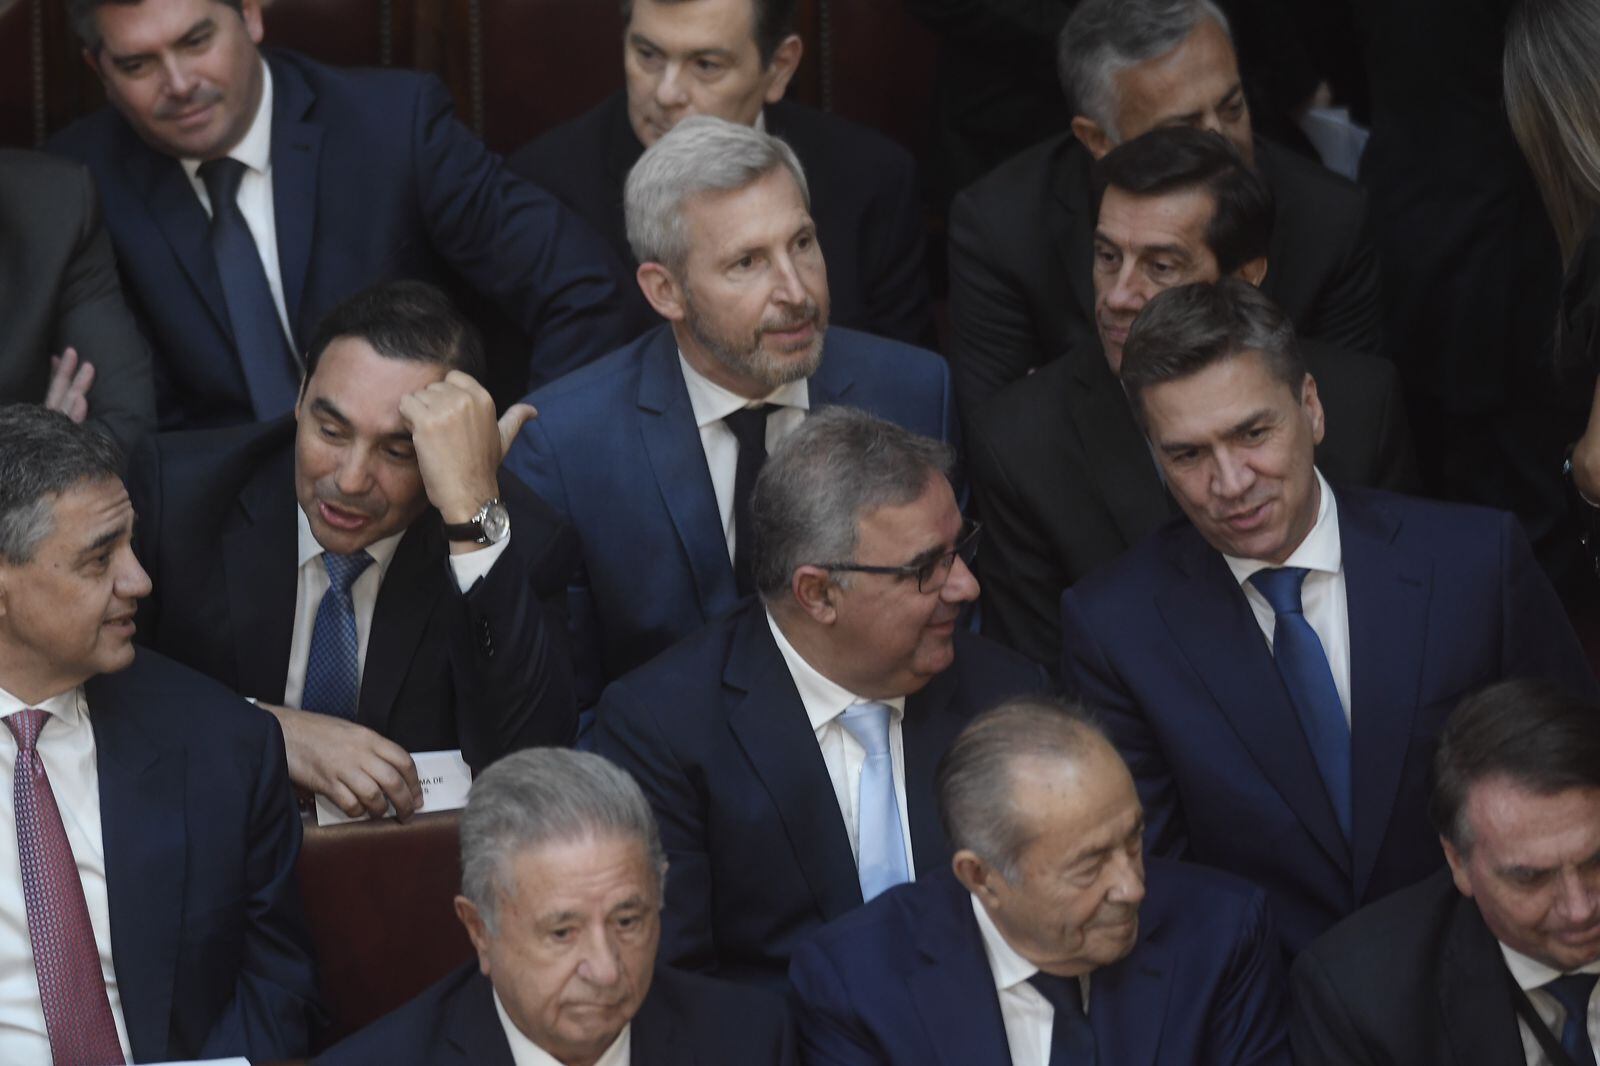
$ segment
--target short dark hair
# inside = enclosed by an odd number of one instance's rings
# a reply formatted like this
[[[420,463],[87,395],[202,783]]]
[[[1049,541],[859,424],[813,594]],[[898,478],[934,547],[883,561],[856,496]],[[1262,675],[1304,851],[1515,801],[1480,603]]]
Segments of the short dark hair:
[[[1209,367],[1249,351],[1260,352],[1269,372],[1300,397],[1307,370],[1289,317],[1254,286],[1231,276],[1215,282],[1200,282],[1171,288],[1154,296],[1137,315],[1126,338],[1119,379],[1137,415],[1143,421],[1142,393],[1153,385],[1189,377]]]
[[[428,283],[411,280],[384,282],[364,290],[340,303],[319,321],[306,354],[303,391],[328,345],[337,338],[360,338],[385,358],[434,364],[463,371],[482,381],[485,363],[481,339],[476,328],[458,312],[444,291]]]
[[[1600,706],[1586,698],[1579,698],[1557,684],[1541,679],[1512,679],[1488,687],[1465,699],[1445,724],[1433,759],[1433,786],[1429,801],[1429,816],[1440,835],[1465,854],[1473,842],[1465,811],[1471,787],[1489,778],[1506,777],[1521,789],[1548,796],[1570,789],[1600,788]]]
[[[13,404],[0,407],[0,562],[17,566],[29,564],[39,543],[51,533],[54,499],[80,484],[120,478],[122,458],[116,444],[100,433],[61,414],[32,404]]]
[[[795,20],[796,0],[748,0],[753,5],[755,41],[763,68],[770,65],[778,48],[786,38],[792,34]],[[625,25],[631,20],[634,0],[621,0],[621,10]],[[667,4],[693,2],[693,0],[646,0],[652,2]]]
[[[1098,199],[1108,186],[1130,194],[1151,197],[1200,188],[1211,195],[1215,208],[1205,233],[1205,242],[1217,260],[1221,275],[1230,275],[1253,260],[1268,257],[1274,223],[1275,202],[1268,183],[1247,164],[1232,143],[1217,133],[1183,126],[1156,128],[1111,150],[1096,163],[1093,174]]]
[[[100,7],[115,4],[122,6],[136,6],[144,0],[65,0],[68,18],[74,32],[87,50],[92,54],[98,54],[103,43],[100,36],[95,14]],[[213,0],[233,10],[242,15],[241,0]]]

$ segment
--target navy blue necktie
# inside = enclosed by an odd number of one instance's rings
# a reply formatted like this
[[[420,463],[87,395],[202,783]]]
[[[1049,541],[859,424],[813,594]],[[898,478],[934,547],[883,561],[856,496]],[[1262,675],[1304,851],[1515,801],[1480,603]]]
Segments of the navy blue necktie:
[[[351,591],[354,582],[374,560],[366,551],[346,555],[324,552],[322,557],[330,582],[316,613],[307,662],[306,677],[301,702],[302,708],[352,720],[357,717],[360,670],[357,633]]]
[[[225,157],[202,163],[197,170],[206,187],[212,210],[209,239],[220,278],[236,348],[256,419],[264,421],[289,413],[295,405],[299,384],[299,366],[285,334],[257,247],[235,199],[247,165],[235,159]]]
[[[1052,1026],[1051,1047],[1048,1066],[1096,1066],[1097,1058],[1095,1039],[1083,1007],[1080,983],[1078,979],[1047,974],[1041,971],[1028,978],[1029,983],[1050,1003],[1054,1011]]]
[[[1277,667],[1290,695],[1347,842],[1352,830],[1351,742],[1349,726],[1322,643],[1302,612],[1301,587],[1308,570],[1301,568],[1265,568],[1248,578],[1275,612],[1273,652]]]
[[[1592,974],[1568,974],[1541,986],[1561,1003],[1565,1011],[1565,1020],[1561,1033],[1561,1045],[1575,1066],[1596,1066],[1596,1058],[1587,1027],[1590,999],[1600,975]]]
[[[722,419],[739,443],[732,504],[735,531],[733,563],[738,592],[741,597],[751,594],[754,590],[751,562],[752,535],[751,530],[750,500],[758,474],[766,459],[766,431],[767,417],[779,405],[764,404],[754,407],[740,408]]]

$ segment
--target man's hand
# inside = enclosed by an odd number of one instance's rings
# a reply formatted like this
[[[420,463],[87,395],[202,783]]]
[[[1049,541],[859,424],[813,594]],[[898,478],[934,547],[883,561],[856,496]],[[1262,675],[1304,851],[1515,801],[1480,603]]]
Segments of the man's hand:
[[[93,382],[95,374],[93,365],[87,361],[80,361],[75,349],[69,346],[58,356],[51,356],[51,376],[43,404],[46,408],[66,414],[74,423],[82,423],[88,415],[88,405],[87,394]]]
[[[402,748],[368,728],[338,717],[261,702],[257,705],[276,716],[284,734],[289,775],[294,784],[329,798],[345,815],[382,817],[391,803],[400,822],[406,820],[424,801],[414,761]]]
[[[471,522],[485,502],[499,496],[497,469],[521,427],[538,413],[527,404],[513,404],[497,422],[492,398],[476,380],[464,372],[451,370],[444,379],[401,399],[399,411],[411,435],[422,480],[429,500],[448,524]]]

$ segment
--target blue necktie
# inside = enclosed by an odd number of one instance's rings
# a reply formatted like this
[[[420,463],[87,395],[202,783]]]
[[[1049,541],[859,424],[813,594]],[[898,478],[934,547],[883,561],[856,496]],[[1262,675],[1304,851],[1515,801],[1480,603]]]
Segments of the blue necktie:
[[[1350,729],[1322,643],[1302,612],[1301,587],[1308,570],[1302,568],[1271,568],[1258,571],[1249,579],[1276,613],[1272,653],[1291,698],[1347,842],[1351,838],[1352,804]]]
[[[299,386],[299,367],[285,334],[256,245],[235,199],[247,165],[227,157],[203,162],[197,170],[206,187],[212,210],[209,238],[219,275],[237,352],[256,419],[262,421],[286,414],[294,408]]]
[[[858,804],[858,877],[864,902],[869,901],[884,891],[909,880],[909,872],[895,787],[892,757],[889,744],[889,707],[881,703],[862,703],[849,708],[840,715],[840,723],[862,746],[866,753],[860,777]]]
[[[1561,1034],[1561,1045],[1575,1066],[1596,1066],[1596,1058],[1587,1027],[1590,999],[1600,974],[1568,974],[1541,986],[1561,1003],[1565,1011],[1565,1020]]]
[[[356,626],[351,591],[354,582],[374,560],[366,551],[347,555],[324,552],[322,557],[330,582],[316,613],[307,661],[306,676],[301,702],[302,708],[352,720],[357,716],[360,674]]]
[[[1094,1035],[1083,1008],[1080,983],[1078,979],[1047,974],[1041,971],[1028,978],[1029,983],[1050,1003],[1054,1011],[1048,1066],[1096,1066],[1097,1055]]]

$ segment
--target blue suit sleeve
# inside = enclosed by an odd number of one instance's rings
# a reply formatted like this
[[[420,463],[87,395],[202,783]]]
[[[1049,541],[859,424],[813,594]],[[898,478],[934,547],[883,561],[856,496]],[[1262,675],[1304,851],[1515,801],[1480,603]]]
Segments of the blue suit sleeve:
[[[1285,980],[1282,949],[1271,922],[1264,893],[1255,891],[1241,927],[1225,980],[1212,1005],[1208,1046],[1202,1062],[1215,1066],[1289,1066],[1290,1060],[1286,1026]]]
[[[849,993],[831,958],[814,943],[807,942],[799,946],[792,956],[790,965],[791,1003],[799,1040],[802,1062],[807,1066],[882,1066],[888,1059],[876,1050],[871,1036],[861,1024],[852,1005]]]

